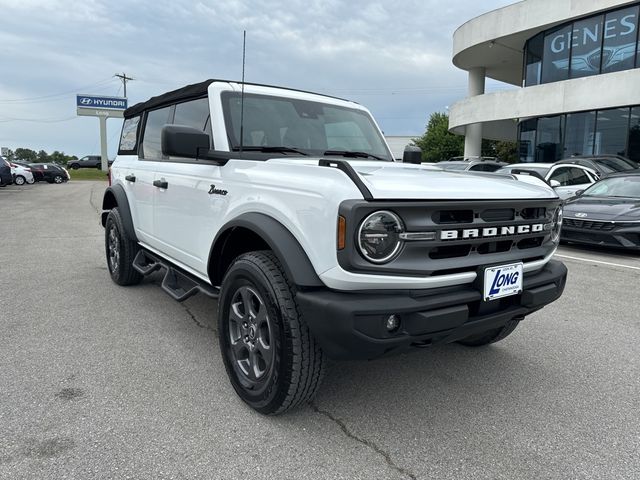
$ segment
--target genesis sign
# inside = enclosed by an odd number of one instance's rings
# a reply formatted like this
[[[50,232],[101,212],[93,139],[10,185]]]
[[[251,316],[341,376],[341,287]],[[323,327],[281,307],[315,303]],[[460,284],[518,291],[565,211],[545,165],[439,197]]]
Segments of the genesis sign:
[[[599,45],[602,41],[602,36],[606,40],[621,37],[629,38],[634,42],[636,37],[636,29],[637,19],[635,14],[630,14],[619,19],[615,18],[610,19],[603,23],[597,23],[593,25],[580,28],[575,28],[571,31],[559,34],[551,40],[549,47],[553,54],[559,54],[567,51],[570,46],[575,48],[592,44]]]
[[[77,108],[101,109],[120,110],[125,110],[127,107],[127,99],[122,97],[109,97],[89,95],[76,95]]]

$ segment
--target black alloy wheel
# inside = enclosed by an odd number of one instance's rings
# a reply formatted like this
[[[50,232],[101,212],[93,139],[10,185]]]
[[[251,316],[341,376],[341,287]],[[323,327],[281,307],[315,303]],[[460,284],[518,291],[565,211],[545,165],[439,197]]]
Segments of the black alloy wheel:
[[[295,298],[295,291],[276,257],[269,251],[257,251],[240,255],[229,268],[223,280],[219,301],[218,316],[219,344],[230,382],[241,399],[258,412],[271,415],[283,413],[313,398],[321,382],[324,372],[324,355],[300,314]]]
[[[133,261],[139,249],[137,242],[133,240],[126,234],[118,208],[114,208],[108,214],[105,226],[105,250],[108,270],[113,281],[119,285],[125,286],[139,283],[143,277],[133,266]]]

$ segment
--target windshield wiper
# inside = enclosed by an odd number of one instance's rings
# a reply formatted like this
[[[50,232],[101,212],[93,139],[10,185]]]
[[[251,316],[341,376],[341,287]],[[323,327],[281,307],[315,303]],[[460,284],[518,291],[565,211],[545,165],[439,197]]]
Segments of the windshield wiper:
[[[243,146],[242,149],[244,151],[254,151],[269,153],[273,152],[276,153],[296,153],[301,155],[308,156],[309,154],[301,150],[289,147],[283,146]],[[233,147],[233,151],[238,151],[241,149],[238,147]]]
[[[366,152],[357,151],[337,150],[326,150],[323,155],[327,155],[331,156],[331,155],[348,157],[355,158],[372,158],[383,161],[387,161],[389,160]]]

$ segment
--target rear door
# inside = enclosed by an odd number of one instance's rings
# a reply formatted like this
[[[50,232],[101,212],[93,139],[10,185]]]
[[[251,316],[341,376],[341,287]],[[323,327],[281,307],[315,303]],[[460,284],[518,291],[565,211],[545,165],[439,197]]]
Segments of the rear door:
[[[168,106],[147,112],[145,116],[141,143],[138,149],[138,157],[124,157],[115,164],[122,176],[132,206],[132,214],[137,235],[140,240],[154,247],[160,246],[154,235],[154,207],[156,188],[153,184],[156,170],[161,162],[160,139],[160,130],[166,123],[170,122],[173,114],[173,106]]]

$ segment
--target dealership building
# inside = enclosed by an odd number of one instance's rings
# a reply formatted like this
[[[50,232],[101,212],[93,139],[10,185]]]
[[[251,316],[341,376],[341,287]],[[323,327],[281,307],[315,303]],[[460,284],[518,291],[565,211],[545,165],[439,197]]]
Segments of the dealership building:
[[[450,131],[465,136],[465,156],[479,156],[482,138],[518,141],[520,160],[524,162],[549,162],[579,154],[620,154],[640,162],[640,66],[639,31],[640,3],[610,0],[525,0],[471,19],[456,30],[453,39],[453,64],[468,72],[468,96],[450,107]],[[521,88],[485,93],[485,81],[487,77]]]

